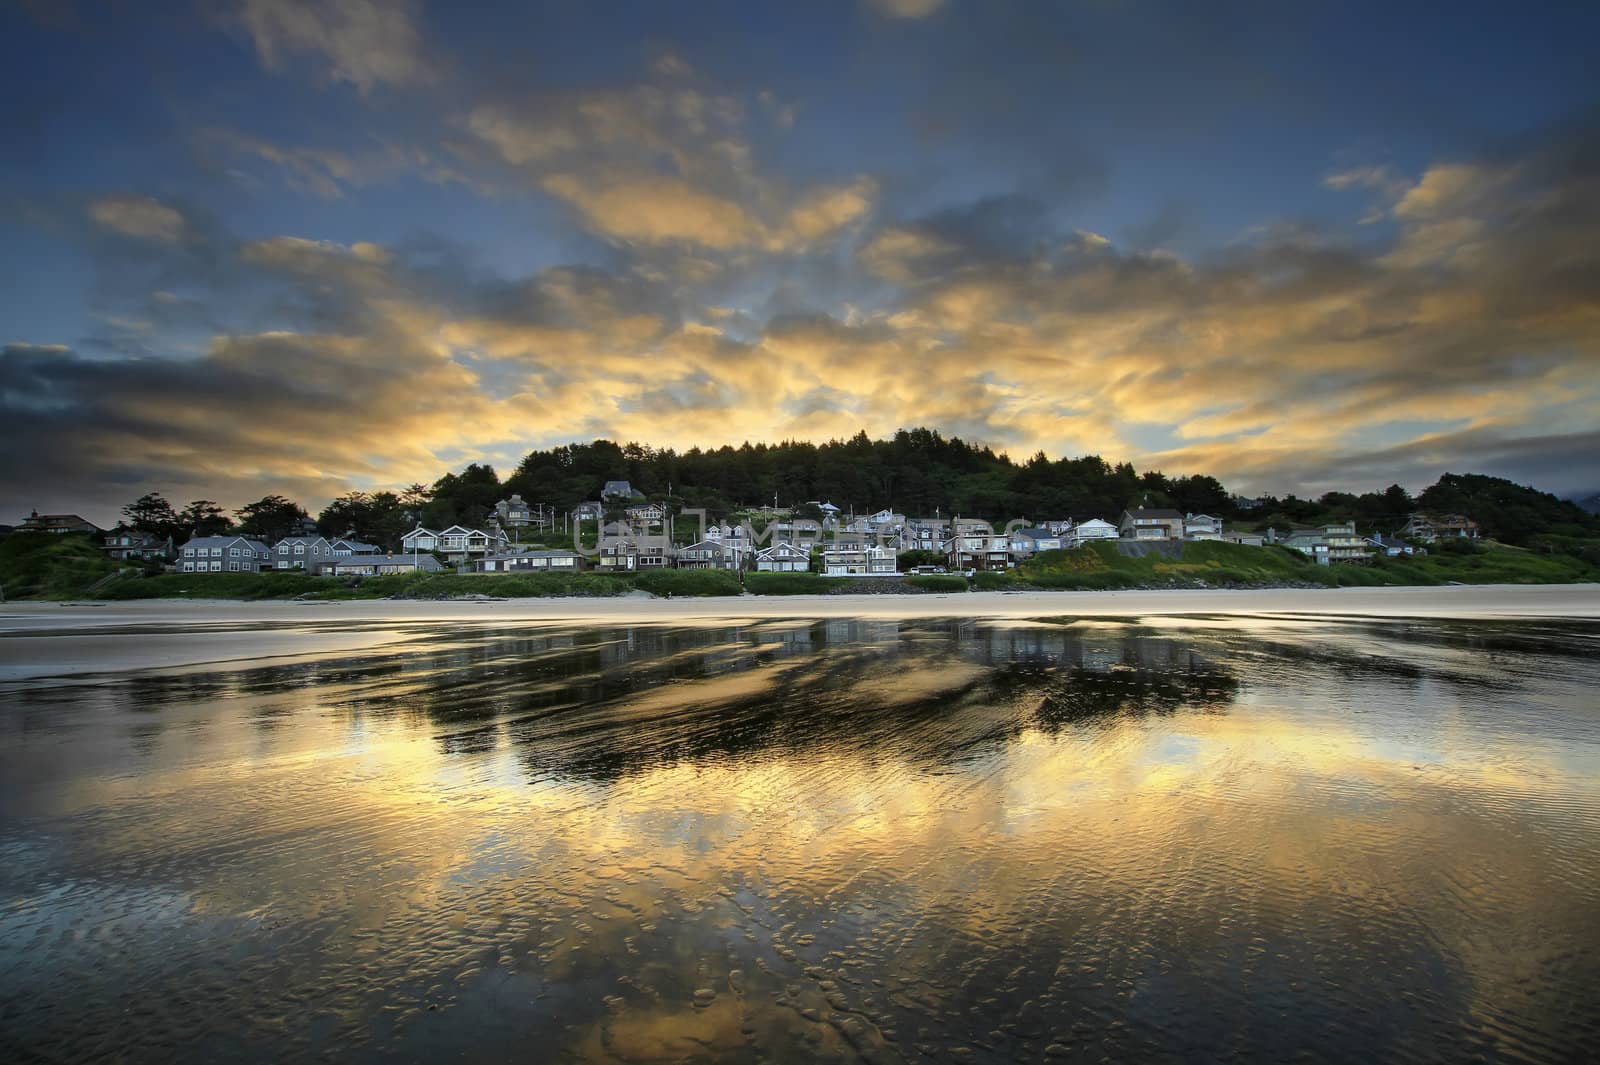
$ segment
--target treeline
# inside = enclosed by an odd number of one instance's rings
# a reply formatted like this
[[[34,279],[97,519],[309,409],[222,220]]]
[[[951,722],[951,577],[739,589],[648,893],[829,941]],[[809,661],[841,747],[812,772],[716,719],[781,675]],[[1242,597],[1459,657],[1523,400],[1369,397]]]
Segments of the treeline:
[[[860,433],[848,440],[755,444],[683,451],[602,440],[531,451],[503,481],[491,465],[475,464],[399,492],[352,492],[331,502],[314,520],[317,532],[393,547],[411,527],[479,526],[489,519],[495,503],[513,493],[563,512],[598,498],[603,482],[624,479],[643,497],[678,507],[703,507],[715,518],[765,504],[792,506],[816,499],[859,514],[887,507],[911,516],[976,517],[1002,525],[1006,520],[1117,519],[1124,508],[1141,505],[1216,515],[1251,529],[1355,520],[1363,530],[1395,531],[1415,511],[1465,514],[1480,522],[1486,535],[1518,545],[1600,536],[1600,519],[1548,493],[1487,476],[1447,474],[1415,498],[1399,485],[1361,494],[1333,492],[1311,500],[1289,495],[1237,503],[1212,475],[1169,476],[1092,456],[1051,460],[1040,452],[1020,463],[991,449],[919,427],[879,441]],[[184,539],[192,532],[237,531],[274,541],[311,523],[306,511],[283,496],[269,496],[239,509],[230,517],[212,501],[197,501],[177,512],[156,493],[124,508],[130,524]]]

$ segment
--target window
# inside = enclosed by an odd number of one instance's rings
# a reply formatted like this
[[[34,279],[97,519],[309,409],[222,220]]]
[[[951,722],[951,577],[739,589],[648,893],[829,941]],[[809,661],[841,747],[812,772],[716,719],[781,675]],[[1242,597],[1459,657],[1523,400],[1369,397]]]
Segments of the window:
[[[305,554],[305,544],[296,544],[294,548],[294,553],[298,556]]]

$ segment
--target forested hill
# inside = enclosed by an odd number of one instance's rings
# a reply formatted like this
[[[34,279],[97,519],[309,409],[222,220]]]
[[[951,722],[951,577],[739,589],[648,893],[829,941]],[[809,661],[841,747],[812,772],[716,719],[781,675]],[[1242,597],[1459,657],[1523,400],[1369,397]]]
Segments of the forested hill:
[[[1221,516],[1243,527],[1306,525],[1354,519],[1363,532],[1397,530],[1413,511],[1466,514],[1480,522],[1486,534],[1516,545],[1555,544],[1551,537],[1588,541],[1600,537],[1600,518],[1545,492],[1487,476],[1446,474],[1415,498],[1399,485],[1360,494],[1330,493],[1313,500],[1286,495],[1236,502],[1216,476],[1168,476],[1091,456],[1051,460],[1041,453],[1019,463],[988,448],[921,428],[901,431],[884,441],[864,435],[824,443],[790,442],[682,451],[598,440],[530,452],[507,478],[488,465],[476,464],[400,492],[352,493],[335,500],[317,516],[320,531],[391,546],[417,522],[436,528],[484,523],[496,503],[513,493],[566,514],[578,503],[597,499],[606,481],[625,480],[644,498],[683,507],[702,507],[718,518],[775,501],[784,507],[822,500],[859,514],[887,507],[910,516],[967,516],[991,521],[1117,518],[1127,506],[1146,505]],[[124,511],[135,526],[183,539],[197,528],[210,533],[231,527],[272,540],[287,533],[305,513],[296,501],[273,495],[240,508],[231,520],[214,502],[196,501],[177,513],[159,496],[149,495]]]
[[[602,481],[623,479],[649,498],[670,494],[687,506],[702,506],[714,512],[772,503],[787,506],[809,500],[828,501],[859,513],[887,507],[912,515],[959,514],[979,517],[1114,514],[1144,491],[1159,493],[1160,500],[1193,510],[1214,510],[1226,505],[1227,491],[1212,477],[1169,479],[1158,473],[1139,474],[1131,464],[1112,465],[1096,456],[1050,461],[1040,454],[1019,465],[1006,456],[927,429],[902,430],[889,440],[871,440],[863,432],[846,441],[757,444],[680,452],[637,444],[618,445],[604,440],[531,452],[504,482],[505,489],[564,509],[596,497]]]

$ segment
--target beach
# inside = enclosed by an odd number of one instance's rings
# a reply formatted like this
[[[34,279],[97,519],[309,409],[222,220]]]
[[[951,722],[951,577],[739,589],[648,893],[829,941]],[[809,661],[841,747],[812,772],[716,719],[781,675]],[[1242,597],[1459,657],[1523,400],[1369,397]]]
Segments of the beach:
[[[1155,618],[1189,616],[1476,619],[1600,618],[1600,584],[1317,589],[1050,591],[891,595],[749,596],[718,598],[534,598],[494,600],[235,601],[19,602],[0,607],[0,681],[135,669],[168,669],[232,661],[317,657],[364,651],[412,638],[433,624],[507,626],[553,624],[719,624],[794,618],[930,619]]]

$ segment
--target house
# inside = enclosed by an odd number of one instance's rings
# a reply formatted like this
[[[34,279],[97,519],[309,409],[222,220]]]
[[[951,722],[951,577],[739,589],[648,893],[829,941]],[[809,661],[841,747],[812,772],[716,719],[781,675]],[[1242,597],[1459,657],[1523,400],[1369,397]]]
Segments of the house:
[[[636,493],[629,482],[625,480],[612,480],[605,482],[601,492],[601,501],[624,501],[631,500]]]
[[[1426,543],[1434,543],[1441,539],[1453,538],[1478,539],[1480,534],[1478,523],[1462,515],[1434,515],[1413,513],[1398,534],[1408,540]]]
[[[419,572],[442,572],[445,567],[431,554],[392,554],[372,552],[348,554],[324,559],[317,564],[318,571],[325,576],[373,576]]]
[[[273,546],[273,567],[280,570],[299,569],[315,572],[325,562],[341,557],[357,554],[376,554],[379,550],[376,546],[349,538],[330,539],[319,536],[302,536],[286,537]]]
[[[896,548],[884,546],[829,546],[822,549],[822,572],[824,576],[868,577],[879,576],[893,576],[897,574],[896,559]]]
[[[241,536],[224,536],[195,537],[184,544],[180,552],[177,568],[179,572],[245,572],[256,573],[271,566],[272,552],[264,543]]]
[[[907,520],[901,528],[900,543],[903,550],[939,551],[952,534],[951,524],[948,520],[935,518],[915,518]]]
[[[1131,540],[1153,540],[1182,539],[1184,535],[1184,517],[1180,512],[1170,509],[1140,507],[1125,510],[1118,526],[1119,538]]]
[[[19,533],[40,532],[55,534],[86,533],[98,536],[103,534],[104,530],[76,514],[50,514],[42,515],[34,510],[14,531]]]
[[[1185,513],[1183,521],[1183,538],[1187,540],[1220,540],[1223,532],[1223,522],[1221,518],[1200,514],[1191,514]]]
[[[570,549],[539,550],[503,552],[487,555],[473,561],[472,565],[475,572],[490,573],[543,572],[578,572],[582,567],[582,554]]]
[[[734,570],[738,568],[740,560],[739,552],[735,549],[726,547],[721,542],[705,539],[678,550],[677,555],[677,569],[715,569]]]
[[[423,552],[438,552],[457,560],[469,560],[475,557],[482,557],[497,551],[503,551],[510,547],[509,541],[499,529],[485,531],[455,525],[438,532],[419,527],[401,537],[403,551],[408,554]]]
[[[578,503],[573,512],[574,520],[578,522],[591,521],[599,521],[604,517],[605,503],[597,501]]]
[[[1372,552],[1364,539],[1356,533],[1353,523],[1335,523],[1312,529],[1292,530],[1288,535],[1277,542],[1310,556],[1320,565],[1328,565],[1335,562],[1359,561],[1371,558]]]
[[[520,528],[529,525],[533,519],[533,511],[519,494],[514,493],[510,497],[495,504],[495,511],[499,524],[505,527]]]
[[[1367,545],[1387,557],[1411,556],[1419,552],[1426,554],[1425,549],[1419,549],[1408,543],[1396,537],[1378,533],[1364,539]]]
[[[1259,547],[1264,545],[1264,538],[1262,534],[1236,531],[1224,531],[1221,536],[1222,541],[1239,545]]]
[[[1067,542],[1069,547],[1078,547],[1093,541],[1118,539],[1119,533],[1118,528],[1110,522],[1097,518],[1073,525]]]
[[[1065,543],[1064,537],[1044,527],[1030,527],[1013,530],[1010,536],[1011,549],[1014,555],[1021,557],[1028,557],[1042,551],[1062,549]]]
[[[809,551],[790,542],[778,542],[756,553],[755,560],[755,570],[762,572],[805,572],[809,570],[810,558]]]
[[[666,568],[672,562],[672,549],[663,538],[649,536],[637,539],[626,537],[610,537],[603,540],[593,561],[594,567],[609,572],[629,572],[646,569]]]
[[[952,537],[941,546],[950,569],[961,571],[993,570],[1004,571],[1011,566],[1010,538],[1003,534],[970,530]]]
[[[663,505],[656,503],[647,503],[641,505],[633,506],[626,509],[625,514],[629,521],[646,526],[663,523],[666,517],[666,510]]]
[[[123,526],[119,526],[104,536],[102,548],[110,559],[119,561],[140,560],[164,560],[173,556],[173,542],[171,537],[164,537]]]

